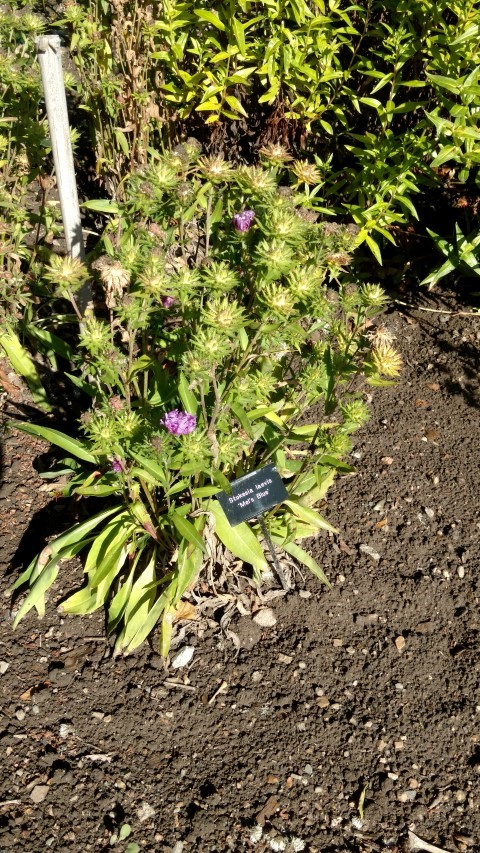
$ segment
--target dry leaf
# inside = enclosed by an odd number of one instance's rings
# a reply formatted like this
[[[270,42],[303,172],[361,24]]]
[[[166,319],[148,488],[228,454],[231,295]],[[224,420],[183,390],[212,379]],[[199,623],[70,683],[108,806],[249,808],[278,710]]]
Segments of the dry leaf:
[[[33,688],[34,687],[32,687],[28,689],[23,693],[19,697],[21,701],[30,701]]]
[[[375,529],[380,529],[388,525],[388,518],[386,517],[376,523],[375,525]]]
[[[433,428],[426,431],[425,436],[427,440],[433,442],[437,442],[440,438],[440,434],[438,430]]]
[[[197,619],[197,613],[196,608],[191,602],[185,601],[180,601],[178,605],[174,608],[173,620],[174,622],[184,620],[190,620],[192,621]]]

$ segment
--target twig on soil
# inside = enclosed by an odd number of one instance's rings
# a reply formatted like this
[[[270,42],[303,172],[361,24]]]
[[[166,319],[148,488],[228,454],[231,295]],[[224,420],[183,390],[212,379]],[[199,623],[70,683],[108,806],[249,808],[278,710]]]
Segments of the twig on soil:
[[[414,310],[418,310],[431,313],[440,313],[445,315],[456,316],[474,316],[480,319],[480,311],[475,311],[471,312],[465,311],[451,311],[444,309],[436,309],[419,306],[410,304],[399,300],[395,300],[397,304],[401,305]]]
[[[167,679],[163,682],[163,686],[167,688],[172,688],[181,689],[190,692],[195,692],[197,688],[192,685],[186,684],[182,682],[172,679]]]
[[[439,847],[431,844],[421,839],[415,834],[411,831],[409,831],[408,836],[409,843],[411,851],[427,851],[427,853],[449,853],[444,849]]]

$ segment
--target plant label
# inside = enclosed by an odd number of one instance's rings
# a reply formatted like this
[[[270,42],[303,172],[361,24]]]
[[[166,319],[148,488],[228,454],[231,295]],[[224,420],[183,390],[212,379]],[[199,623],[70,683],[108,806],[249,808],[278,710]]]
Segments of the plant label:
[[[276,466],[272,464],[243,476],[231,483],[232,494],[228,495],[224,492],[218,493],[217,498],[230,524],[234,526],[258,516],[267,511],[289,497],[283,482],[278,473]]]

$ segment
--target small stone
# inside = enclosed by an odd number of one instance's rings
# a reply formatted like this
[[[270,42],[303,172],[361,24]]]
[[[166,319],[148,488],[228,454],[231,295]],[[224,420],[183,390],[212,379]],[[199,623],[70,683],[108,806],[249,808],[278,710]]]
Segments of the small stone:
[[[278,656],[278,662],[284,664],[290,664],[293,660],[293,656],[288,655],[281,653]]]
[[[306,590],[300,590],[299,593],[299,597],[303,599],[309,599],[312,595],[312,593],[310,591]]]
[[[40,709],[38,705],[36,704],[35,703],[32,707],[32,712],[34,715],[38,715],[40,713]]]
[[[409,790],[398,793],[398,800],[403,803],[412,802],[416,797],[417,791],[413,789],[409,789]]]
[[[138,809],[136,813],[138,818],[142,823],[154,817],[155,813],[155,809],[145,801],[143,801]]]
[[[465,802],[467,798],[467,794],[463,791],[462,790],[458,790],[454,792],[454,796],[455,800],[457,803],[461,803]]]
[[[401,635],[396,637],[395,642],[396,647],[399,652],[403,651],[405,647],[405,638]]]
[[[254,671],[252,674],[252,681],[255,683],[259,683],[263,678],[264,673],[261,671]]]
[[[0,661],[0,675],[1,675],[5,674],[8,669],[10,664],[8,662],[4,661]]]
[[[268,774],[266,778],[266,780],[267,784],[274,785],[279,783],[279,777],[273,774]]]
[[[388,772],[387,776],[388,778],[389,779],[393,781],[397,781],[399,777],[398,774],[397,774],[393,772]]]
[[[424,511],[425,513],[429,519],[433,520],[435,516],[435,512],[432,508],[426,507],[425,506]]]
[[[60,738],[64,739],[68,738],[72,733],[73,735],[74,730],[73,726],[69,724],[61,724],[59,728],[59,734]]]
[[[316,700],[316,704],[317,704],[319,708],[324,709],[328,707],[330,703],[329,704],[329,699],[325,696],[321,696]]]
[[[311,765],[310,764],[306,764],[303,772],[308,775],[312,775],[313,773],[313,769]]]
[[[49,786],[45,785],[35,785],[30,794],[30,798],[34,803],[38,804],[44,801],[49,792]]]
[[[462,580],[465,576],[465,569],[463,566],[459,566],[457,570],[458,577]]]
[[[362,543],[359,546],[359,550],[364,553],[371,557],[375,562],[379,562],[382,556],[372,547]]]
[[[394,742],[394,744],[395,750],[400,751],[398,750],[403,750],[405,745],[403,740],[398,740]]]
[[[95,719],[100,721],[104,719],[105,715],[105,713],[104,712],[94,711],[91,715],[93,719]]]
[[[393,458],[389,456],[384,456],[386,457],[382,457],[381,460],[383,464],[388,466],[392,465],[394,460]]]
[[[343,640],[340,638],[337,638],[333,639],[333,646],[335,647],[339,647],[343,646]]]
[[[171,666],[176,669],[184,667],[188,665],[192,659],[195,651],[195,646],[185,646],[181,648],[173,658],[171,662]]]
[[[261,627],[267,628],[272,627],[277,624],[277,619],[274,612],[271,608],[265,608],[260,610],[254,615],[253,620],[255,623]]]
[[[296,836],[290,836],[290,844],[291,848],[294,853],[300,853],[305,850],[306,845],[304,841],[300,838]]]
[[[413,777],[411,778],[410,778],[408,783],[410,789],[418,789],[420,786],[420,784],[418,780]]]
[[[24,710],[22,709],[18,709],[15,713],[15,718],[16,716],[17,720],[22,721],[24,720],[26,715]]]

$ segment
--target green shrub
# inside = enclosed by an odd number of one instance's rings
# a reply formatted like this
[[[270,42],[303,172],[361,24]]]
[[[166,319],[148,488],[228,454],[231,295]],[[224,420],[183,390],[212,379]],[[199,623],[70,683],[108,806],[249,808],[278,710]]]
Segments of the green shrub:
[[[281,169],[255,166],[235,168],[219,158],[198,158],[198,145],[190,140],[166,157],[156,155],[126,181],[125,196],[103,237],[104,250],[91,264],[103,293],[104,308],[81,320],[77,369],[71,380],[93,397],[92,409],[82,417],[82,441],[42,426],[26,425],[22,428],[61,447],[68,454],[48,476],[70,475],[64,494],[99,499],[101,510],[51,542],[18,579],[15,588],[27,582],[31,588],[17,615],[16,623],[34,606],[43,613],[45,593],[57,575],[60,562],[89,547],[85,562],[86,585],[62,604],[67,613],[87,613],[107,605],[109,631],[117,631],[117,649],[132,651],[161,620],[161,653],[168,654],[172,624],[183,598],[209,563],[214,566],[220,544],[251,567],[257,584],[268,567],[261,545],[258,521],[231,527],[214,495],[239,476],[273,462],[288,485],[289,499],[265,514],[271,540],[326,582],[322,569],[297,542],[332,526],[315,510],[338,472],[351,470],[344,460],[351,448],[350,436],[369,416],[361,394],[364,383],[381,384],[398,375],[401,360],[387,339],[367,333],[371,318],[384,308],[385,296],[378,286],[342,283],[357,236],[356,228],[317,223],[302,194],[280,182]],[[72,299],[88,271],[80,262],[53,257],[43,276],[54,296]]]

